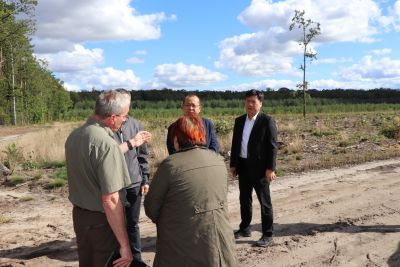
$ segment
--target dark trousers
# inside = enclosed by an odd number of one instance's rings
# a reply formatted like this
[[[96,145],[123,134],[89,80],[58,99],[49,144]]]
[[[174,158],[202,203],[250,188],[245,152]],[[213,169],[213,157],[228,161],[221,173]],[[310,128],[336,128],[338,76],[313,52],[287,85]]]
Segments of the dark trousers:
[[[273,211],[270,193],[269,183],[267,182],[265,177],[254,177],[257,175],[252,174],[252,170],[249,166],[246,159],[241,159],[240,162],[239,180],[240,200],[241,222],[239,228],[245,231],[250,231],[251,229],[250,225],[252,218],[252,203],[253,201],[252,196],[253,188],[255,191],[261,207],[261,212],[262,232],[264,236],[273,236]]]
[[[141,256],[141,245],[139,225],[140,208],[141,202],[142,197],[140,191],[141,186],[130,188],[125,190],[127,194],[126,197],[128,202],[130,203],[130,207],[125,207],[125,211],[127,224],[127,229],[130,245],[134,259],[134,261],[142,261]]]
[[[88,266],[99,267],[104,267],[108,259],[113,252],[115,250],[119,247],[118,242],[110,226],[109,225],[105,214],[101,212],[97,212],[86,210],[76,207],[74,207],[72,212],[73,216],[73,224],[77,242],[78,250],[79,266],[84,267]]]

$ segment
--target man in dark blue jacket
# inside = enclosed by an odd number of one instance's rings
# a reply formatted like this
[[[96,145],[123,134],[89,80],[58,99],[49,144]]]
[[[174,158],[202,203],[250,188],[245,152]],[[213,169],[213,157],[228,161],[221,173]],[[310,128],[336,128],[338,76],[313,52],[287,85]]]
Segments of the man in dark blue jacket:
[[[215,151],[217,154],[219,151],[219,146],[215,132],[214,126],[210,120],[202,118],[205,127],[206,133],[206,147],[211,150]],[[201,105],[199,97],[196,95],[192,94],[186,96],[183,103],[183,107],[182,107],[184,115],[189,115],[194,113],[199,114],[201,110]],[[170,155],[175,153],[173,142],[171,135],[172,135],[172,131],[175,125],[174,121],[168,128],[167,140],[166,141],[168,152]]]

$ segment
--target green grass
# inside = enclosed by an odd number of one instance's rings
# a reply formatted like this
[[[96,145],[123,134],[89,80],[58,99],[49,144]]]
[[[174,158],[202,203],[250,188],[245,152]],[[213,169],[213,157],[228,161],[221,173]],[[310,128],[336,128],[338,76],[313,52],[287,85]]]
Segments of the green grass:
[[[67,172],[66,167],[61,167],[63,168],[59,168],[55,171],[54,175],[57,179],[66,180],[67,180]]]
[[[17,185],[25,182],[25,178],[21,176],[12,176],[9,180],[9,182],[11,186],[15,186]]]
[[[67,184],[66,180],[59,178],[57,178],[53,180],[48,183],[47,186],[50,190],[51,189],[63,187]]]

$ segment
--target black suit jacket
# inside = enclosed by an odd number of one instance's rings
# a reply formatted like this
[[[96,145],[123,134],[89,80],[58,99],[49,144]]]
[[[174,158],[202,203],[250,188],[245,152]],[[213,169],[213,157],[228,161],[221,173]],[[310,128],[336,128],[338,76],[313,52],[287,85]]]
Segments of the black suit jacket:
[[[265,114],[260,112],[257,117],[249,137],[247,152],[247,159],[246,163],[251,172],[250,176],[256,176],[253,178],[260,178],[265,177],[265,171],[268,169],[275,171],[276,165],[276,157],[278,149],[277,136],[277,129],[276,124],[273,118]],[[241,172],[239,161],[243,130],[247,114],[245,114],[235,119],[231,150],[231,154],[230,167],[235,167],[238,174]]]

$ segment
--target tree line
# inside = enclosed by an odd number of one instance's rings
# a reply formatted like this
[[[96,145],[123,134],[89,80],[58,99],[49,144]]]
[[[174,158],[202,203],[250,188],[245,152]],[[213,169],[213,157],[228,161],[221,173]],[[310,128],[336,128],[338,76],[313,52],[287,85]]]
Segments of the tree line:
[[[34,9],[37,4],[37,0],[0,0],[0,125],[5,124],[43,123],[49,121],[63,119],[66,112],[72,107],[72,103],[69,93],[64,89],[61,81],[53,76],[53,74],[47,69],[46,62],[40,60],[34,57],[33,52],[33,47],[30,42],[30,39],[35,30]]]

